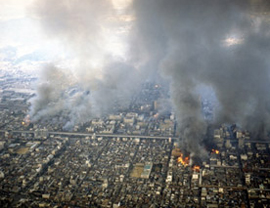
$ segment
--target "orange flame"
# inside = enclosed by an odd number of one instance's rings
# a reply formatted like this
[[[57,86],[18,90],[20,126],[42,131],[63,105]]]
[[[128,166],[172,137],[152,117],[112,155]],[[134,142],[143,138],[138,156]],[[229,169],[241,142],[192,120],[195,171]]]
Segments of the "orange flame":
[[[180,162],[182,165],[186,167],[188,164],[189,166],[189,157],[186,157],[184,158],[182,153],[181,153],[177,160],[179,164]]]
[[[201,171],[200,170],[200,166],[195,165],[192,169],[197,172]]]
[[[219,150],[212,149],[212,152],[216,154],[219,154],[220,153]]]

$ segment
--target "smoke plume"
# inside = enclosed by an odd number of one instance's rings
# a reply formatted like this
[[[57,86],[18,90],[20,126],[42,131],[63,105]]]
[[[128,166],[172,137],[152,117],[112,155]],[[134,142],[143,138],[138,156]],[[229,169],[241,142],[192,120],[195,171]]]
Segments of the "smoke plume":
[[[215,114],[215,120],[216,124],[227,123],[236,123],[252,132],[255,138],[264,138],[270,127],[270,99],[268,92],[270,85],[269,75],[270,47],[270,40],[269,15],[264,12],[270,10],[268,1],[224,0],[220,1],[212,0],[134,0],[129,7],[116,9],[112,2],[118,1],[100,0],[82,0],[64,1],[42,0],[37,2],[35,9],[45,33],[48,38],[60,40],[69,52],[69,57],[74,65],[68,69],[62,66],[48,65],[37,91],[37,96],[32,101],[31,115],[36,120],[49,115],[62,115],[69,118],[68,127],[93,117],[113,110],[113,103],[117,102],[123,104],[128,103],[129,98],[143,80],[162,75],[170,84],[170,95],[179,128],[182,147],[195,157],[202,157],[206,154],[202,147],[202,141],[206,132],[207,125],[202,117],[200,96],[198,88],[203,85],[213,90],[220,106]]]
[[[37,1],[33,9],[38,17],[45,36],[50,39],[57,41],[65,50],[66,54],[60,55],[51,63],[45,66],[40,76],[39,83],[37,87],[37,96],[31,100],[31,104],[30,114],[33,121],[47,119],[52,116],[59,116],[66,119],[66,123],[64,128],[69,129],[78,123],[88,121],[92,118],[104,115],[109,112],[113,112],[116,105],[124,106],[128,106],[133,91],[136,91],[140,84],[144,79],[141,71],[136,67],[132,60],[132,56],[128,54],[127,36],[129,28],[129,19],[125,12],[125,7],[117,8],[110,0],[74,0],[70,1],[60,0],[58,1],[48,0]]]
[[[269,8],[269,4],[264,1],[250,2],[243,0],[232,1],[228,0],[220,1],[208,0],[204,1],[198,0],[191,1],[185,0],[135,0],[134,4],[138,40],[146,51],[145,54],[154,54],[148,61],[156,63],[160,73],[170,81],[172,99],[181,135],[181,146],[195,157],[206,155],[201,145],[206,131],[206,123],[202,118],[200,100],[197,88],[201,85],[210,86],[214,91],[220,106],[215,115],[215,123],[238,123],[241,127],[246,128],[252,132],[254,136],[263,137],[270,128],[269,117],[269,84],[269,60],[270,44],[269,15],[263,15],[261,8]]]

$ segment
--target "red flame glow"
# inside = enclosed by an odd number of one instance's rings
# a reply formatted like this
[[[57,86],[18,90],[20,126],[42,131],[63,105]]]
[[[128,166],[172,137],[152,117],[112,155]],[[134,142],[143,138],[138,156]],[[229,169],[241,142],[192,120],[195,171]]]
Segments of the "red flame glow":
[[[219,154],[220,153],[219,150],[212,149],[212,153]]]
[[[182,153],[181,153],[177,160],[179,164],[180,162],[184,167],[185,165],[185,167],[189,165],[189,157],[186,157],[184,158]]]
[[[193,166],[192,170],[193,168],[193,171],[199,172],[200,170],[200,166],[194,165],[196,166]]]

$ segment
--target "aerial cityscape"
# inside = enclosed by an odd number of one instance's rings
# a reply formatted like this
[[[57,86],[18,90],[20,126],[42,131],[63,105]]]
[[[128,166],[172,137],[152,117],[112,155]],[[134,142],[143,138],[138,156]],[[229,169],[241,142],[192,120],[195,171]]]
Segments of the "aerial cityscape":
[[[24,0],[0,1],[0,59],[0,207],[86,207],[127,208],[131,207],[156,208],[200,208],[238,207],[243,208],[270,208],[270,3],[266,0],[226,0],[222,1],[206,0],[69,0]]]
[[[35,91],[28,89],[29,83],[35,79],[28,77],[18,79],[7,74],[2,76],[1,111],[1,128],[0,155],[1,159],[0,184],[1,207],[267,207],[270,202],[270,140],[257,140],[251,137],[248,131],[238,128],[234,125],[221,125],[217,128],[209,127],[209,143],[204,146],[207,151],[207,158],[203,160],[192,162],[190,155],[184,156],[178,137],[174,112],[158,115],[158,100],[165,92],[162,86],[152,83],[146,83],[132,104],[128,109],[100,118],[91,119],[89,122],[76,125],[69,131],[65,131],[61,122],[43,122],[32,124],[27,115],[29,105],[28,101]],[[213,119],[213,106],[206,100],[202,100],[204,117],[210,121]]]

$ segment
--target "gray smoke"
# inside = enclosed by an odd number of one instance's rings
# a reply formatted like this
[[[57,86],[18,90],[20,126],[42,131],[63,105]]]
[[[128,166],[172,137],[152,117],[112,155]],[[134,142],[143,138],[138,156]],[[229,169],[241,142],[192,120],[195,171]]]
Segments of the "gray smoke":
[[[64,129],[70,129],[77,123],[89,121],[90,118],[102,116],[113,112],[116,105],[121,106],[128,106],[131,100],[132,92],[139,87],[140,80],[137,80],[138,75],[132,67],[122,63],[111,63],[108,69],[104,68],[103,76],[102,80],[92,77],[91,83],[85,83],[80,79],[76,80],[70,72],[50,64],[45,66],[40,77],[36,93],[38,95],[30,100],[31,104],[30,114],[32,121],[47,119],[53,116],[58,116],[67,119]]]
[[[203,1],[199,0],[135,0],[134,7],[136,15],[137,37],[143,48],[145,54],[154,54],[148,61],[155,62],[161,73],[171,81],[171,95],[181,135],[181,146],[196,157],[206,155],[201,145],[206,129],[206,123],[202,118],[200,100],[197,88],[201,85],[210,86],[214,91],[220,106],[215,115],[215,123],[237,123],[252,132],[254,136],[263,137],[270,128],[269,117],[270,101],[269,90],[270,32],[269,24],[270,16],[262,15],[265,11],[269,11],[269,4],[265,1],[227,0],[221,1],[207,0]]]
[[[196,157],[202,157],[206,154],[202,146],[202,142],[207,126],[202,117],[201,111],[200,94],[198,88],[203,85],[213,90],[219,103],[219,107],[215,115],[215,123],[236,123],[247,129],[252,131],[253,135],[259,138],[265,137],[270,125],[269,115],[270,109],[270,99],[268,95],[269,83],[270,40],[269,15],[264,13],[270,9],[268,1],[224,0],[134,0],[132,6],[125,11],[116,11],[110,0],[82,0],[64,1],[42,0],[37,2],[35,9],[45,33],[50,38],[60,40],[76,63],[71,70],[64,67],[49,65],[38,89],[37,96],[32,101],[31,116],[37,120],[45,116],[61,115],[68,118],[67,127],[113,110],[113,103],[127,104],[130,97],[142,81],[162,74],[164,78],[170,82],[170,94],[173,105],[173,110],[176,114],[183,148]],[[112,44],[107,38],[113,36],[129,43],[124,56],[115,56]],[[123,19],[129,12],[134,14],[134,22],[124,21],[113,21],[117,19]],[[131,33],[125,33],[132,25]],[[125,35],[119,36],[122,31]]]
[[[92,118],[102,116],[109,112],[113,112],[115,106],[128,106],[133,92],[139,87],[144,78],[141,70],[135,67],[130,55],[126,52],[124,58],[120,51],[126,51],[123,49],[127,37],[128,25],[123,19],[126,11],[115,9],[111,1],[105,0],[74,0],[70,1],[60,0],[58,1],[48,0],[37,1],[33,9],[40,21],[40,24],[44,32],[44,36],[58,42],[67,52],[67,59],[61,60],[61,56],[57,57],[55,62],[45,66],[39,80],[37,88],[37,96],[32,99],[30,113],[32,121],[36,121],[46,119],[56,115],[67,120],[64,128],[68,129],[72,128],[75,124],[87,121]],[[123,46],[118,42],[119,38],[123,42]]]

